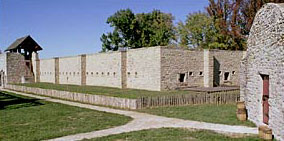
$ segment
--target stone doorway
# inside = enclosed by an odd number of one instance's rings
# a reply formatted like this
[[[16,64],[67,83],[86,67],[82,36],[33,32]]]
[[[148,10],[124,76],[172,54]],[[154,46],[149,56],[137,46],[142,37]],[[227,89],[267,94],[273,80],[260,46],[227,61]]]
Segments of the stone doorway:
[[[263,123],[267,124],[268,126],[269,116],[269,102],[268,104],[269,96],[269,75],[260,75],[262,76],[263,84],[262,100],[263,110]]]

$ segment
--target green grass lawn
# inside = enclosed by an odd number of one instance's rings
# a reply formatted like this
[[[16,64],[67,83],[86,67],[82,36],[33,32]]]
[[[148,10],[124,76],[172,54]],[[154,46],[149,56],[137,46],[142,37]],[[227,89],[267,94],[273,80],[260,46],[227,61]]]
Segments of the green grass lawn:
[[[143,96],[158,96],[165,95],[184,94],[197,93],[199,92],[185,91],[180,91],[182,90],[176,91],[152,91],[133,89],[124,89],[108,87],[94,86],[90,86],[70,85],[60,84],[44,83],[29,83],[25,84],[16,84],[19,85],[30,87],[34,87],[46,89],[51,89],[64,91],[68,91],[82,93],[94,94],[99,95],[103,95],[115,97],[127,98],[136,99]]]
[[[206,122],[233,125],[256,126],[251,122],[247,121],[243,122],[238,120],[236,116],[236,111],[237,106],[234,104],[225,104],[219,105],[209,104],[205,104],[203,105],[192,105],[188,106],[168,107],[163,107],[148,109],[141,109],[138,111],[147,113],[161,116],[177,118],[189,120],[201,121]]]
[[[91,141],[190,141],[188,140],[197,141],[256,141],[261,140],[256,137],[257,136],[243,137],[235,138],[226,136],[221,134],[219,134],[209,131],[191,131],[187,129],[175,128],[163,128],[159,129],[154,129],[138,131],[107,136],[105,137],[91,139]]]
[[[49,139],[72,134],[104,129],[125,124],[131,120],[131,118],[115,114],[108,113],[102,112],[81,108],[60,104],[22,96],[11,93],[0,91],[0,140],[14,140],[25,141]]]

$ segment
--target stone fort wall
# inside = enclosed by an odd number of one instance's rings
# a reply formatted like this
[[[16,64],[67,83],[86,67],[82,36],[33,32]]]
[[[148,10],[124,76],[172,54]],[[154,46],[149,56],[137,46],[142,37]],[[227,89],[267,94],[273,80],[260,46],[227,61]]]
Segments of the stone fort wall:
[[[6,72],[5,73],[6,75],[7,70],[6,69],[6,65],[7,61],[6,63],[7,57],[6,53],[2,53],[4,54],[0,54],[0,71]]]
[[[113,52],[109,53],[99,53],[86,55],[86,85],[104,86],[108,86],[121,88],[121,52]]]
[[[241,62],[240,60],[245,56],[245,52],[243,51],[229,51],[219,50],[215,50],[211,52],[214,57],[214,81],[215,85],[221,85],[219,86],[228,85],[233,85],[238,86],[240,85],[239,78]],[[225,75],[226,75],[229,74],[229,75],[226,81],[225,79]]]
[[[162,89],[175,89],[181,87],[202,87],[225,86],[239,86],[239,81],[240,61],[243,56],[244,51],[236,51],[214,50],[185,50],[169,48],[163,48],[161,51],[161,85]],[[225,72],[227,76],[225,80]]]
[[[161,86],[160,82],[161,78],[161,47],[151,47],[149,48],[145,48],[129,50],[127,53],[126,69],[127,73],[127,88],[142,89],[154,90],[159,91],[161,90]]]
[[[3,86],[5,82],[4,82],[6,78],[5,77],[7,74],[6,75],[7,69],[6,65],[7,61],[6,63],[7,58],[6,54],[0,54],[0,86]]]
[[[175,89],[181,86],[190,86],[188,87],[201,86],[201,87],[204,85],[203,80],[203,76],[204,76],[203,72],[204,66],[203,50],[201,51],[194,51],[177,49],[165,48],[166,49],[162,49],[161,54],[162,57],[161,62],[161,72],[162,76],[161,81],[162,85],[162,89]],[[183,77],[183,82],[180,82],[179,77],[182,74],[186,75],[184,79]]]
[[[126,51],[91,54],[56,58],[38,60],[39,70],[39,81],[44,82],[64,84],[87,85],[112,87],[123,88],[143,89],[159,91],[162,90],[171,90],[183,87],[213,87],[216,77],[221,82],[215,86],[226,85],[230,85],[238,86],[239,84],[238,76],[240,66],[240,62],[243,52],[239,51],[200,50],[186,50],[169,47],[147,47],[149,48],[131,49]],[[225,83],[224,84],[222,74],[218,71],[230,73]],[[218,62],[218,67],[216,71],[216,62]],[[217,77],[215,73],[218,72]]]
[[[55,83],[55,59],[43,59],[41,60],[40,61],[40,81],[45,82],[51,83]]]
[[[59,58],[59,83],[62,84],[68,84],[81,85],[81,73],[82,75],[81,66],[81,56],[72,56],[70,57],[63,57]]]
[[[45,59],[39,60],[39,72],[40,78],[38,82],[43,82],[63,84],[85,85],[102,86],[110,87],[142,89],[160,91],[160,47],[152,47],[150,48],[146,48],[131,50],[126,51],[128,52],[117,52],[99,53],[83,55],[66,57],[62,57],[49,59]],[[58,60],[58,64],[56,64],[56,60]],[[56,82],[56,78],[60,79]],[[35,66],[36,61],[33,61]]]

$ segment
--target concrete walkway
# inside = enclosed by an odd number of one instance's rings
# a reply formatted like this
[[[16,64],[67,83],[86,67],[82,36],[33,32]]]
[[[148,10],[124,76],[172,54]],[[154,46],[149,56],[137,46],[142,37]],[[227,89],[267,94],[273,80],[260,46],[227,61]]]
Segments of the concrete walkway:
[[[113,128],[96,131],[86,133],[82,133],[60,137],[55,139],[51,139],[51,141],[66,141],[77,140],[88,139],[116,134],[147,129],[160,128],[164,127],[181,128],[198,129],[205,130],[209,130],[220,133],[229,134],[257,134],[258,132],[257,128],[248,127],[242,126],[233,126],[229,125],[217,124],[202,122],[170,118],[142,113],[131,111],[121,110],[104,107],[97,106],[68,101],[62,100],[46,97],[29,94],[8,90],[4,90],[11,92],[30,97],[41,99],[48,101],[70,105],[85,108],[112,113],[128,116],[134,119],[128,123],[124,125],[115,127]]]

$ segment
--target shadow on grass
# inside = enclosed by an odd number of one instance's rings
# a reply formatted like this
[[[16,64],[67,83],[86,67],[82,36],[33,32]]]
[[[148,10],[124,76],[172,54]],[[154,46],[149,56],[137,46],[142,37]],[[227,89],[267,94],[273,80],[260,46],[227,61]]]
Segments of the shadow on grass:
[[[1,92],[0,90],[0,110],[9,109],[16,109],[20,108],[27,107],[35,106],[44,105],[43,103],[39,102],[40,99],[29,98],[27,97],[19,96],[12,94],[7,93],[5,92]]]

